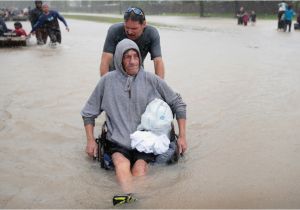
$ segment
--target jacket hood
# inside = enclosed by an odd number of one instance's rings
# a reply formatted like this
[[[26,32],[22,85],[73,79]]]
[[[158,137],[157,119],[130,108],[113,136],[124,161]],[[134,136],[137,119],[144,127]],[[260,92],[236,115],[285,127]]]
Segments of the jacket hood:
[[[142,60],[139,48],[135,42],[129,39],[124,39],[118,43],[116,47],[116,50],[114,56],[114,65],[116,69],[116,70],[120,71],[124,74],[127,75],[126,71],[123,68],[122,61],[124,53],[129,50],[132,49],[136,50],[138,53],[140,61],[140,70],[142,65]]]

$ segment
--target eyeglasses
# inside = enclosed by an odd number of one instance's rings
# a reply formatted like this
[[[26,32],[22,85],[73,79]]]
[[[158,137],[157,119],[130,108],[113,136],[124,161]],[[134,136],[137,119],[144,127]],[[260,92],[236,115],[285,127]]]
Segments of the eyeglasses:
[[[138,8],[128,8],[126,12],[127,13],[135,12],[134,13],[134,14],[142,16],[144,16],[144,14],[142,10]]]

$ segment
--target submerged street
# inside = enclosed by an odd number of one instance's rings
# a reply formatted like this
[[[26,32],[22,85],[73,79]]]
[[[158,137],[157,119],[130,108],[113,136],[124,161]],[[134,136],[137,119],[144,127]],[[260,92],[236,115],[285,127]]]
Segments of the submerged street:
[[[171,87],[180,93],[187,104],[188,115],[187,130],[188,151],[178,164],[170,166],[151,166],[147,176],[136,180],[136,195],[139,200],[133,204],[128,204],[130,208],[299,208],[300,184],[300,142],[300,81],[299,60],[296,53],[300,49],[299,32],[283,33],[276,30],[276,21],[259,19],[256,26],[236,26],[236,19],[228,19],[185,17],[149,16],[149,21],[165,24],[169,27],[159,27],[163,57],[166,70],[166,80]],[[99,80],[99,70],[100,58],[107,30],[110,24],[68,19],[70,33],[66,32],[62,26],[62,44],[54,49],[47,46],[36,46],[35,37],[31,37],[28,47],[0,49],[0,172],[0,208],[111,208],[111,197],[120,191],[113,172],[101,169],[98,163],[88,159],[85,150],[86,139],[80,112],[84,104]],[[145,61],[145,69],[154,73],[153,64],[148,56]],[[23,26],[28,33],[30,29],[29,22],[24,22]],[[97,122],[99,129],[104,119],[103,115]],[[8,22],[8,27],[12,27],[13,22]]]

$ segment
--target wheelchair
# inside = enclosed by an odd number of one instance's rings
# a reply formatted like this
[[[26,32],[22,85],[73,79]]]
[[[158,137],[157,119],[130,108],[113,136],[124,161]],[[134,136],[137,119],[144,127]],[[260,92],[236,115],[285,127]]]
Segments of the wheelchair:
[[[98,153],[96,158],[94,159],[101,163],[100,164],[101,168],[105,169],[106,170],[113,170],[114,168],[111,157],[110,156],[108,152],[109,150],[109,146],[107,138],[106,139],[107,133],[107,125],[105,121],[102,126],[101,132],[96,140],[96,142],[98,146]],[[180,157],[177,145],[178,136],[175,132],[174,124],[172,123],[171,125],[171,129],[169,137],[170,137],[170,143],[169,150],[165,153],[156,156],[156,161],[151,164],[165,164],[169,165],[170,164],[177,163]]]

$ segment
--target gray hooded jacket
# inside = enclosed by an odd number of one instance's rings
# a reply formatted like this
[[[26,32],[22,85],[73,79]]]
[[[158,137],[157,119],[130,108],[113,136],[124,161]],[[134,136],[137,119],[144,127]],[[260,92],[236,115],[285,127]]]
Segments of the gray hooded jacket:
[[[130,134],[136,131],[139,124],[140,124],[142,115],[146,109],[146,107],[153,99],[158,98],[164,100],[171,108],[177,119],[186,119],[186,106],[179,94],[175,93],[166,83],[166,82],[152,73],[144,71],[143,67],[140,65],[140,69],[135,76],[129,76],[122,67],[122,60],[124,53],[130,49],[133,49],[140,52],[137,45],[132,41],[128,39],[125,39],[118,43],[114,57],[114,63],[116,70],[108,73],[102,77],[81,112],[85,125],[90,124],[95,124],[95,118],[100,115],[102,111],[106,111],[106,117],[108,130],[107,139],[131,150],[131,145]],[[141,64],[142,62],[140,53],[139,54]]]

